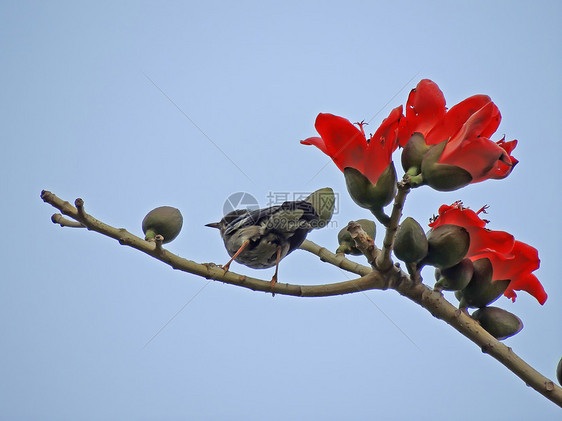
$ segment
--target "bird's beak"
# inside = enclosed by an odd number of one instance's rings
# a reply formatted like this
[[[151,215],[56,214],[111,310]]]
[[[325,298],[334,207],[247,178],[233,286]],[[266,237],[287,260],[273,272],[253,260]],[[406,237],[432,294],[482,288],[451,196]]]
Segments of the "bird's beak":
[[[205,225],[205,226],[215,228],[220,229],[220,223],[218,222],[214,222],[216,223],[210,223]]]

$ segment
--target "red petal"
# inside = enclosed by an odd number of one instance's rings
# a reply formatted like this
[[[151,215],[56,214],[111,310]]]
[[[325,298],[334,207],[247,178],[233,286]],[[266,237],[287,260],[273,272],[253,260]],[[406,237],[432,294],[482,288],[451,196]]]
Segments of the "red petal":
[[[491,102],[491,99],[485,95],[475,95],[468,98],[456,105],[452,107],[427,135],[426,142],[429,145],[434,145],[451,138],[459,131],[471,116],[487,104]]]
[[[546,301],[547,295],[543,287],[532,272],[539,268],[540,262],[536,249],[522,242],[515,241],[512,251],[507,255],[494,252],[490,252],[484,253],[477,257],[470,257],[473,261],[483,257],[488,257],[492,263],[493,269],[493,280],[502,280],[506,279],[511,281],[504,295],[514,301],[516,297],[515,290],[523,290],[532,295],[542,304]]]
[[[504,293],[505,296],[515,301],[516,296],[515,290],[522,290],[527,292],[531,295],[535,297],[541,305],[544,305],[548,297],[542,285],[535,275],[531,274],[527,274],[527,275],[511,281],[508,287]]]
[[[471,227],[478,227],[482,228],[486,226],[486,221],[482,220],[477,213],[467,208],[461,208],[455,204],[451,206],[442,205],[439,210],[439,216],[434,223],[430,224],[430,227],[435,228],[440,225],[451,224],[461,226],[466,228]]]
[[[488,133],[491,128],[498,124],[499,118],[497,108],[491,101],[472,115],[465,123],[460,131],[449,141],[448,145],[449,149],[460,147],[467,139],[477,137],[488,137],[482,134]]]
[[[437,85],[430,80],[424,79],[419,82],[415,89],[410,92],[406,107],[406,119],[401,125],[399,132],[399,141],[401,145],[405,144],[414,132],[419,132],[425,136],[446,113],[446,103],[443,94]]]
[[[518,141],[517,140],[513,140],[505,143],[504,138],[496,143],[505,150],[507,154],[511,156],[511,152],[514,150],[517,145]]]
[[[493,231],[488,229],[475,227],[473,228],[468,228],[470,236],[470,248],[466,255],[470,257],[475,256],[474,260],[483,257],[488,257],[480,255],[488,251],[493,250],[494,252],[512,256],[511,252],[513,248],[515,240],[512,234],[501,231]]]
[[[455,149],[447,144],[439,162],[446,164],[455,165],[468,171],[473,178],[472,183],[482,181],[488,178],[487,174],[491,172],[504,153],[495,143],[485,138],[474,137],[465,139],[464,143],[459,146]]]
[[[405,145],[411,137],[412,132],[409,130],[408,123],[406,118],[402,118],[399,123],[399,125],[397,131],[397,142],[400,146],[401,147],[405,146]]]
[[[470,172],[473,178],[472,183],[484,180],[488,172],[492,171],[499,159],[505,155],[505,150],[497,144],[482,136],[483,133],[489,133],[491,129],[495,129],[500,119],[497,107],[491,102],[490,102],[472,115],[463,126],[461,130],[447,143],[439,162],[458,166]]]
[[[485,128],[480,132],[480,136],[484,137],[489,138],[495,133],[501,121],[501,114],[498,108],[495,103],[492,102],[486,106],[491,109],[491,115],[487,124]]]
[[[511,279],[513,282],[515,275],[523,273],[530,273],[540,267],[540,260],[538,256],[538,252],[535,248],[520,241],[515,241],[514,246],[511,253],[513,257],[509,258],[504,258],[501,256],[497,256],[491,260],[494,267],[494,279]]]
[[[373,141],[383,143],[385,147],[388,151],[392,152],[397,149],[398,145],[396,141],[397,131],[400,122],[403,117],[402,112],[402,105],[392,110],[387,118],[385,118],[375,133],[375,134],[371,136],[370,145]]]
[[[482,181],[488,179],[502,179],[507,177],[511,172],[515,166],[519,161],[512,157],[507,158],[511,160],[511,164],[509,165],[502,161],[501,159],[497,161],[492,169],[483,175],[479,178],[473,179],[472,183]]]
[[[316,120],[315,126],[323,141],[326,146],[327,153],[342,171],[346,167],[353,167],[363,172],[363,163],[367,142],[363,133],[347,119],[327,113],[320,113]]]
[[[397,130],[402,117],[402,105],[391,111],[388,117],[384,119],[381,125],[370,139],[366,154],[365,161],[364,173],[372,183],[376,183],[381,173],[387,168],[391,161],[392,152],[398,147],[397,138]]]
[[[535,248],[520,241],[515,241],[514,246],[511,253],[513,257],[507,258],[498,254],[489,256],[493,266],[493,280],[508,279],[511,281],[504,295],[514,301],[516,296],[514,290],[523,290],[532,295],[542,304],[546,301],[547,295],[536,276],[531,273],[540,267],[540,260],[538,256],[538,252]]]
[[[495,179],[502,179],[508,176],[519,161],[515,158],[510,155],[512,151],[513,151],[517,144],[517,140],[513,140],[509,142],[505,142],[503,139],[497,142],[498,146],[505,150],[506,153],[498,160],[494,166],[482,179],[486,179],[490,178]]]
[[[310,138],[303,140],[300,141],[301,144],[307,145],[311,145],[315,146],[321,150],[323,152],[328,155],[329,155],[327,147],[324,142],[322,138],[318,137],[310,137]]]

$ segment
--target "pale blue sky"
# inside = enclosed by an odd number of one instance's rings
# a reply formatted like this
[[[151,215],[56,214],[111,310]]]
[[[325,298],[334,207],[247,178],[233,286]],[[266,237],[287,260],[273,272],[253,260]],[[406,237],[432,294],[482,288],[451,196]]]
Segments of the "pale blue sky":
[[[311,191],[328,185],[340,194],[339,228],[313,232],[308,238],[335,251],[337,231],[349,221],[370,216],[348,199],[342,174],[318,149],[299,145],[299,140],[315,135],[314,120],[318,112],[332,112],[354,121],[371,120],[371,133],[392,108],[405,103],[409,91],[422,78],[430,78],[440,85],[450,106],[477,92],[490,95],[502,111],[503,121],[494,138],[519,139],[514,155],[521,162],[507,180],[483,182],[446,195],[421,187],[409,196],[405,212],[425,225],[441,204],[461,199],[473,209],[489,204],[489,228],[508,231],[538,249],[542,261],[538,276],[550,296],[544,307],[523,292],[514,304],[502,297],[496,304],[519,315],[526,327],[506,344],[551,379],[562,352],[562,282],[560,278],[560,135],[561,3],[556,1],[352,2],[109,2],[99,1],[89,5],[77,2],[3,2],[0,6],[0,43],[2,167],[3,271],[0,283],[0,420],[222,420],[318,420],[554,419],[560,411],[460,334],[392,291],[376,291],[333,298],[303,299],[257,293],[177,272],[159,262],[96,233],[57,227],[49,221],[54,210],[38,197],[44,188],[67,200],[84,197],[86,210],[105,222],[140,234],[141,220],[150,209],[163,205],[178,206],[185,218],[183,232],[167,248],[195,261],[225,263],[228,258],[217,232],[203,226],[220,218],[224,202],[232,192],[247,191],[265,205],[269,192]],[[281,263],[281,282],[313,284],[346,280],[352,276],[297,250]],[[256,271],[233,263],[232,270],[270,280],[273,270]],[[143,345],[205,285],[199,295],[144,349]]]

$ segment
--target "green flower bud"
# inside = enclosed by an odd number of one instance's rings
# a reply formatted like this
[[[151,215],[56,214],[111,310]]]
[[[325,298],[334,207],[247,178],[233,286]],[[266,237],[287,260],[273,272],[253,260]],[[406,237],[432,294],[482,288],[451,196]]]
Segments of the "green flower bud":
[[[356,247],[355,242],[348,231],[346,225],[338,234],[338,240],[339,246],[335,253],[343,253],[353,255],[362,255],[361,251]],[[374,241],[376,234],[376,226],[374,222],[370,220],[365,219],[361,219],[356,221],[363,229],[369,237],[371,237]]]
[[[413,176],[420,174],[422,159],[425,154],[431,147],[427,145],[423,136],[421,133],[414,133],[403,148],[401,159],[402,167],[407,174]]]
[[[335,204],[335,198],[334,193],[332,189],[328,187],[317,190],[304,199],[308,203],[312,204],[319,216],[318,227],[314,228],[321,228],[327,225],[331,219],[333,212]]]
[[[462,290],[458,293],[461,297],[460,302],[460,307],[484,307],[495,301],[503,294],[511,280],[492,280],[493,274],[493,268],[489,258],[482,258],[473,262],[474,274],[469,284]]]
[[[428,244],[428,252],[426,258],[422,260],[421,264],[435,266],[442,269],[456,265],[465,257],[470,245],[470,237],[468,231],[464,228],[456,225],[446,224],[431,230],[427,236]]]
[[[498,340],[502,340],[514,335],[521,331],[523,327],[522,321],[515,315],[503,309],[495,307],[485,307],[475,311],[471,317],[475,320],[479,322],[483,329],[484,329]]]
[[[406,263],[416,263],[423,259],[428,254],[428,241],[422,228],[419,223],[412,218],[409,217],[404,219],[398,228],[395,238],[393,248],[395,256]]]
[[[344,174],[348,191],[354,202],[360,207],[368,209],[381,209],[392,201],[396,193],[396,171],[392,162],[391,162],[388,167],[384,170],[375,185],[363,174],[355,168],[350,167],[344,168]]]
[[[377,195],[374,206],[370,209],[377,208],[381,209],[385,206],[392,202],[392,201],[396,195],[397,189],[397,174],[395,168],[394,163],[391,161],[387,168],[382,172],[377,181],[375,185],[376,187]]]
[[[160,235],[164,238],[163,243],[168,243],[177,237],[181,230],[183,222],[183,218],[179,210],[175,208],[167,206],[163,206],[154,209],[146,215],[142,222],[142,229],[145,235],[145,240],[149,241],[154,239],[156,235]]]
[[[456,265],[442,270],[436,268],[436,277],[437,281],[435,285],[436,289],[451,291],[460,290],[466,287],[470,282],[474,272],[473,264],[471,260],[466,258]]]
[[[463,168],[457,166],[446,164],[441,164],[438,162],[448,141],[444,141],[435,145],[424,155],[421,166],[421,173],[423,178],[423,182],[438,191],[451,191],[456,190],[469,184],[472,180],[471,174]]]

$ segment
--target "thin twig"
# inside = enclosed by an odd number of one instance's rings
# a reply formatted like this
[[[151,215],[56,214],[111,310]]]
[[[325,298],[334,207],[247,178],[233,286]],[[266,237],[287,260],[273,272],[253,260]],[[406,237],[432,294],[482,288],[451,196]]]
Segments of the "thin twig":
[[[53,223],[58,224],[62,227],[84,228],[86,227],[82,224],[82,223],[64,218],[62,214],[58,213],[56,213],[52,215],[51,219]]]
[[[332,253],[327,249],[309,240],[304,240],[300,247],[302,249],[318,256],[321,260],[344,270],[363,276],[368,274],[373,271],[371,268],[352,261],[346,258],[343,253],[337,254]]]

